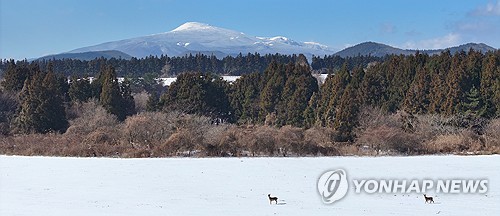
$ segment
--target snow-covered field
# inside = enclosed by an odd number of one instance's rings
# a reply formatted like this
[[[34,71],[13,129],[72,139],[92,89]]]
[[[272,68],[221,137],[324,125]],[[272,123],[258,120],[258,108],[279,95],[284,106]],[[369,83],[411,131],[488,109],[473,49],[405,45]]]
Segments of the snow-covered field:
[[[197,158],[139,159],[75,158],[0,156],[0,216],[27,215],[31,216],[86,215],[238,215],[482,215],[498,215],[500,211],[500,156],[429,156],[407,157],[332,157],[310,158]],[[425,204],[422,194],[355,194],[351,184],[347,197],[330,205],[323,204],[316,188],[317,179],[325,170],[341,168],[347,170],[348,178],[405,179],[437,179],[441,178],[476,179],[487,178],[489,181],[487,194],[428,194],[434,196],[435,204]],[[268,192],[279,197],[279,205],[270,205],[267,196]]]

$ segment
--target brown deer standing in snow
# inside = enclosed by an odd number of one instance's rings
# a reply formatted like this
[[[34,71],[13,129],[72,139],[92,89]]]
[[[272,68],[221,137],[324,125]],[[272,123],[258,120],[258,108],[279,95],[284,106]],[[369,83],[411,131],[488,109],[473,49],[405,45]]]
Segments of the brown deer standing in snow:
[[[276,197],[271,197],[269,193],[268,196],[269,199],[271,205],[272,204],[272,200],[273,202],[274,200],[277,205],[278,198]]]
[[[433,198],[434,197],[427,197],[426,194],[423,194],[423,195],[425,199],[425,203],[434,203]]]

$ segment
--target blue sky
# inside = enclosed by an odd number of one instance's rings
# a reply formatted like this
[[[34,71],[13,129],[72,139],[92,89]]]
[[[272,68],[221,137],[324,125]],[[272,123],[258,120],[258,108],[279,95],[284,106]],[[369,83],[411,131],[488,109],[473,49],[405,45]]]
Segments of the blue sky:
[[[307,0],[206,0],[79,0],[0,0],[0,58],[28,58],[68,51],[73,49],[105,42],[169,31],[186,22],[191,21],[207,23],[211,25],[235,30],[256,36],[284,36],[300,41],[315,41],[329,46],[336,50],[367,41],[373,41],[403,48],[427,49],[448,47],[470,42],[483,42],[496,48],[500,48],[500,0],[413,0]]]

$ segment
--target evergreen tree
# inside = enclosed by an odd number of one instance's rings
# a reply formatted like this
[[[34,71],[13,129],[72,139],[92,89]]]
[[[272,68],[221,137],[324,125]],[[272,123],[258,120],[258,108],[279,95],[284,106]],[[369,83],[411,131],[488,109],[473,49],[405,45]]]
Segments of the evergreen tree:
[[[376,64],[376,65],[369,67],[366,72],[360,87],[361,93],[360,97],[365,105],[383,108],[383,102],[386,101],[387,95],[386,96],[387,88],[387,81],[386,77],[384,73],[385,69],[382,68],[382,64]]]
[[[164,105],[164,110],[177,110],[189,114],[198,114],[208,116],[216,120],[229,121],[233,121],[232,111],[230,105],[228,97],[226,92],[228,87],[226,82],[219,77],[216,77],[210,74],[192,73],[183,73],[178,76],[176,81],[172,84],[166,93],[162,96],[161,101]]]
[[[131,95],[129,91],[123,95],[120,86],[116,77],[116,72],[112,66],[107,66],[102,73],[102,88],[100,96],[100,104],[110,113],[116,115],[119,120],[122,121],[132,112],[131,104],[128,103],[129,99],[130,98],[124,99],[125,94]]]
[[[483,101],[482,97],[478,89],[473,86],[470,90],[470,91],[466,93],[465,99],[466,100],[462,102],[462,112],[466,115],[471,115],[476,117],[480,117],[484,116],[486,112],[486,108]]]
[[[449,50],[445,51],[447,52],[442,52],[439,56],[435,56],[434,58],[429,61],[429,70],[431,70],[431,74],[430,93],[429,98],[430,102],[428,110],[430,114],[437,114],[444,113],[444,105],[443,101],[446,101],[446,96],[448,92],[448,87],[445,82],[447,73],[450,69],[451,61],[451,55]]]
[[[446,80],[447,87],[448,91],[444,103],[443,109],[446,115],[452,115],[457,113],[461,110],[460,105],[463,98],[462,85],[465,72],[465,68],[462,63],[465,58],[465,52],[460,52],[453,56],[450,70],[447,75]]]
[[[355,90],[352,85],[348,85],[345,90],[341,98],[338,111],[336,114],[336,116],[334,124],[334,128],[338,131],[337,140],[342,142],[349,141],[354,141],[354,137],[353,130],[357,125],[357,118],[359,111],[359,104],[357,94]]]
[[[264,73],[263,82],[263,88],[260,95],[260,113],[259,115],[261,120],[265,119],[266,116],[275,113],[277,107],[284,89],[285,83],[287,79],[284,65],[280,64],[275,61],[273,61],[269,66]]]
[[[483,96],[485,108],[485,117],[491,117],[495,116],[497,109],[494,104],[495,86],[496,82],[500,79],[500,66],[499,68],[500,61],[494,53],[490,52],[485,57],[483,61],[481,73],[480,90],[482,96]]]
[[[120,85],[121,102],[123,109],[124,115],[126,116],[130,116],[135,114],[135,103],[134,99],[132,95],[131,84],[130,80],[126,77],[123,82]]]
[[[493,87],[494,89],[492,100],[493,104],[496,108],[496,115],[497,117],[500,116],[500,77],[499,79],[497,75],[497,77],[496,81]],[[500,71],[500,67],[498,67],[497,71]]]
[[[20,102],[21,104],[19,113],[16,120],[19,130],[26,133],[34,132],[38,132],[41,124],[40,115],[38,115],[38,110],[40,106],[41,101],[40,97],[42,93],[42,82],[44,78],[45,73],[39,72],[34,73],[33,76],[25,80],[25,83],[22,90],[20,94]]]
[[[70,86],[68,92],[69,96],[71,99],[71,101],[78,102],[85,102],[92,98],[92,88],[91,84],[89,80],[85,78],[81,78],[79,79],[75,77],[72,77],[70,84]]]
[[[303,127],[305,119],[304,118],[304,113],[313,94],[318,92],[319,89],[317,81],[312,75],[310,69],[309,65],[305,64],[295,64],[294,75],[288,80],[293,80],[295,83],[295,89],[293,93],[287,103],[287,113],[286,124],[291,125],[297,127]]]
[[[288,63],[285,67],[284,75],[285,83],[281,92],[282,92],[280,96],[276,102],[275,110],[277,119],[276,120],[276,124],[279,126],[283,126],[287,124],[288,116],[292,114],[288,113],[293,111],[289,109],[288,104],[291,100],[294,93],[297,88],[297,83],[295,79],[298,76],[295,74],[295,65],[292,63]]]
[[[160,111],[159,110],[161,109],[159,97],[155,90],[149,96],[146,105],[146,110],[150,112]]]
[[[411,86],[406,95],[405,101],[404,105],[406,110],[410,113],[415,114],[426,114],[430,103],[429,96],[431,79],[430,81],[430,75],[426,69],[419,67],[419,68]]]
[[[49,66],[48,72],[44,73],[39,71],[34,74],[33,77],[26,79],[20,98],[21,98],[21,109],[18,118],[19,125],[22,131],[27,132],[47,133],[53,131],[63,131],[67,128],[68,124],[66,117],[62,96],[61,89],[57,80],[56,76],[53,72],[51,66]]]
[[[232,89],[230,96],[232,110],[234,110],[236,121],[240,123],[254,123],[259,122],[259,100],[261,89],[261,73],[253,73],[242,76],[231,85]]]
[[[57,77],[54,73],[50,67],[49,70],[44,79],[42,83],[42,89],[43,91],[41,97],[40,112],[39,112],[42,123],[40,132],[59,131],[64,131],[68,126],[68,122],[66,118],[64,103],[64,99],[63,92]]]
[[[318,92],[314,92],[309,100],[307,108],[304,111],[303,117],[304,119],[304,126],[305,128],[309,128],[313,127],[316,123],[317,110],[318,106]]]
[[[332,97],[333,89],[334,87],[333,82],[334,76],[333,72],[329,69],[328,75],[321,87],[317,97],[318,97],[316,115],[316,123],[314,124],[321,126],[325,126],[326,124],[324,117],[331,97]]]
[[[30,70],[24,65],[18,65],[17,66],[13,59],[7,62],[7,68],[3,75],[3,79],[5,79],[1,82],[1,86],[7,91],[11,91],[15,92],[20,91],[23,87],[25,81],[30,75]]]
[[[335,118],[339,103],[342,96],[346,87],[351,80],[351,76],[348,70],[347,64],[344,64],[341,70],[336,73],[332,78],[327,78],[321,89],[321,98],[319,104],[323,107],[318,114],[320,115],[320,121],[321,125],[326,126],[333,127],[335,120]],[[330,81],[332,83],[326,83]]]

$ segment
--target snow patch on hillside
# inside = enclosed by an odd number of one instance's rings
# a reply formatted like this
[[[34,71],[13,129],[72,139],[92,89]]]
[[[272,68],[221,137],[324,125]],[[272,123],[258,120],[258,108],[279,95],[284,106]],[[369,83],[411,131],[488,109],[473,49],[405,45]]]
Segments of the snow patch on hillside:
[[[240,53],[248,53],[273,54],[277,53],[286,54],[304,54],[309,57],[313,55],[327,55],[335,53],[327,47],[318,43],[313,44],[309,42],[299,42],[283,36],[269,37],[258,37],[247,35],[241,32],[196,22],[188,22],[168,32],[122,40],[109,42],[92,46],[76,49],[70,52],[72,53],[107,50],[119,50],[135,57],[145,57],[151,55],[159,55],[164,54],[170,56],[180,56],[190,52],[204,51],[219,52],[231,55],[236,55]]]
[[[196,22],[188,22],[181,25],[173,30],[172,31],[172,32],[181,31],[199,31],[211,29],[213,28],[212,26],[207,24]]]

